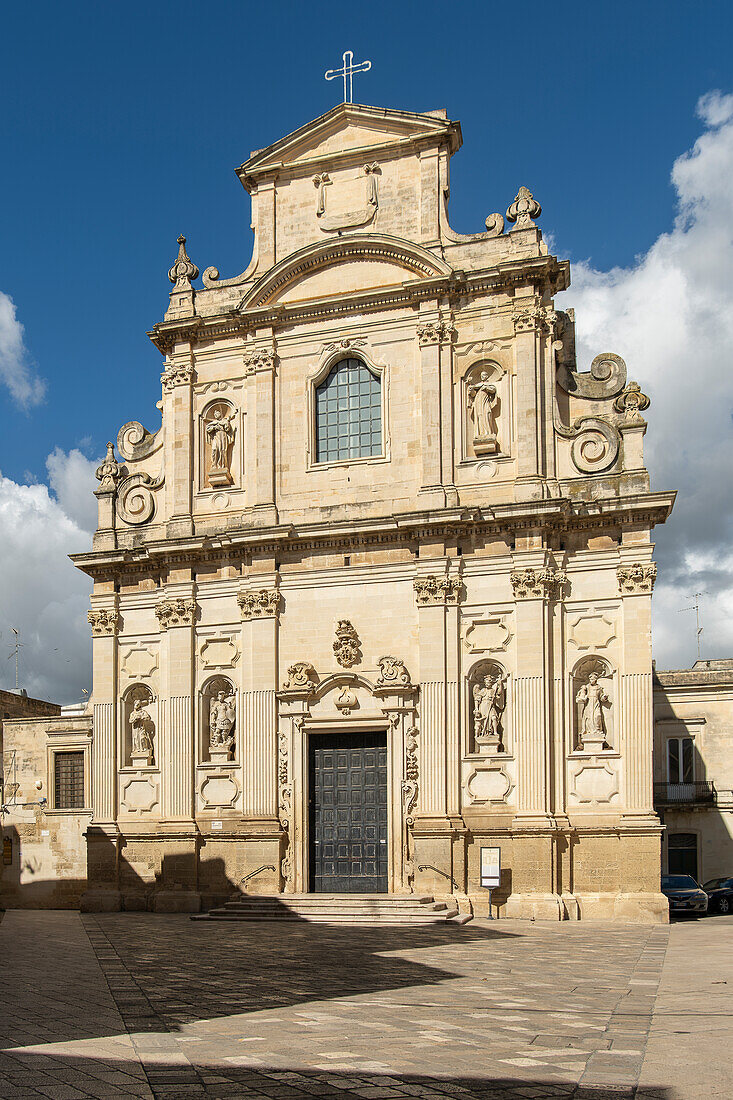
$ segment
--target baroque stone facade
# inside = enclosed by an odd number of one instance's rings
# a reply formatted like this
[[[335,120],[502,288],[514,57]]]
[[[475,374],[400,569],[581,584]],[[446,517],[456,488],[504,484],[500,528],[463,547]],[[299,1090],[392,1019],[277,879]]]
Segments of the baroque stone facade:
[[[569,286],[569,265],[550,254],[537,225],[541,205],[525,187],[506,197],[506,216],[488,214],[485,232],[458,234],[447,222],[449,163],[462,144],[461,128],[441,111],[421,114],[344,104],[253,155],[236,171],[252,202],[256,247],[244,272],[227,278],[209,266],[201,278],[180,237],[168,310],[149,335],[163,357],[160,428],[126,423],[98,473],[99,524],[91,551],[74,559],[94,580],[93,820],[87,832],[90,878],[84,906],[196,910],[225,898],[246,879],[251,892],[310,891],[324,860],[312,804],[315,745],[364,743],[387,755],[377,857],[361,878],[390,893],[451,894],[465,913],[486,903],[479,876],[481,845],[501,847],[502,882],[493,895],[501,916],[665,920],[668,906],[658,890],[660,825],[652,805],[651,529],[671,512],[673,493],[652,491],[642,457],[648,400],[614,353],[600,353],[587,370],[575,362],[574,315],[555,309],[554,296]],[[345,862],[358,859],[347,836]]]

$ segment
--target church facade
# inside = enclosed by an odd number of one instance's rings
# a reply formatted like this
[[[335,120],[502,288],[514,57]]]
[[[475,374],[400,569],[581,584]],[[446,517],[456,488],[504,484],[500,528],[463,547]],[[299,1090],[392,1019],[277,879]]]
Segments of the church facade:
[[[136,421],[124,425],[98,472],[99,523],[91,551],[73,560],[95,580],[90,619],[94,656],[92,775],[93,818],[87,830],[88,882],[83,907],[197,911],[243,888],[255,893],[415,893],[454,898],[462,912],[487,912],[480,876],[481,847],[500,848],[501,881],[493,897],[500,916],[666,921],[668,904],[659,891],[660,825],[652,804],[651,528],[668,518],[674,494],[651,491],[643,457],[646,398],[616,354],[599,354],[587,371],[576,366],[573,314],[554,308],[554,296],[569,286],[569,266],[549,253],[536,223],[541,207],[526,188],[478,234],[457,234],[447,218],[450,160],[462,142],[460,126],[440,111],[421,114],[344,104],[252,156],[236,171],[252,202],[255,247],[247,270],[229,279],[210,267],[200,275],[180,237],[169,309],[149,335],[162,356],[162,425],[153,433]]]

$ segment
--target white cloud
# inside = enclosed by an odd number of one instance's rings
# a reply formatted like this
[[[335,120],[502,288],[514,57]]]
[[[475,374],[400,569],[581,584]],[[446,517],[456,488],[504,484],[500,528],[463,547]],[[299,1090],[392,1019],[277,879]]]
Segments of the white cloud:
[[[20,658],[20,685],[32,696],[62,703],[81,701],[83,688],[91,689],[91,643],[86,615],[91,581],[74,567],[66,555],[88,549],[96,519],[85,498],[95,505],[93,470],[96,464],[85,459],[77,450],[66,454],[57,448],[47,460],[52,491],[44,484],[22,485],[0,475],[0,576],[3,582],[0,597],[0,687],[15,690],[15,670],[10,647],[14,640],[11,627],[19,629],[23,645]]]
[[[586,262],[573,265],[573,287],[557,300],[563,308],[573,305],[577,311],[579,363],[584,370],[597,352],[616,351],[626,359],[629,373],[652,398],[646,442],[647,461],[655,488],[680,490],[675,508],[666,527],[656,529],[659,576],[654,601],[654,649],[658,667],[685,667],[696,658],[694,612],[682,613],[694,592],[702,591],[703,656],[733,655],[733,562],[729,548],[733,531],[733,187],[733,97],[714,91],[701,98],[696,109],[706,128],[692,148],[677,159],[670,174],[679,204],[674,226],[631,266],[602,273]]]
[[[29,407],[41,403],[45,394],[45,383],[30,366],[28,354],[24,344],[24,330],[16,315],[16,308],[11,298],[0,291],[0,380],[8,389],[14,400],[23,407]]]

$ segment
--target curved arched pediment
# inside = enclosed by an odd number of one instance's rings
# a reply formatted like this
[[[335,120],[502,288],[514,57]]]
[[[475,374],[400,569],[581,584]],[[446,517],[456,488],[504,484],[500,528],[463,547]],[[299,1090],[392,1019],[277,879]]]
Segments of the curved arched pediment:
[[[410,279],[417,280],[450,275],[453,268],[418,244],[381,234],[355,234],[309,245],[275,265],[253,288],[242,304],[243,311],[283,302],[325,297],[351,291],[398,285]],[[333,267],[340,267],[344,270],[336,275]]]

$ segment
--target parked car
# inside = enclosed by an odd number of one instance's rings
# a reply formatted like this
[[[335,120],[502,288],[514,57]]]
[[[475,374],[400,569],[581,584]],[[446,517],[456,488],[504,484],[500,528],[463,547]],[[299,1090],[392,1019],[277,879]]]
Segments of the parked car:
[[[733,909],[733,878],[719,878],[710,880],[702,886],[708,896],[710,910],[722,913],[730,913]]]
[[[672,875],[663,875],[661,882],[661,892],[667,896],[669,903],[670,913],[706,913],[708,909],[708,895],[691,876],[674,874]]]

